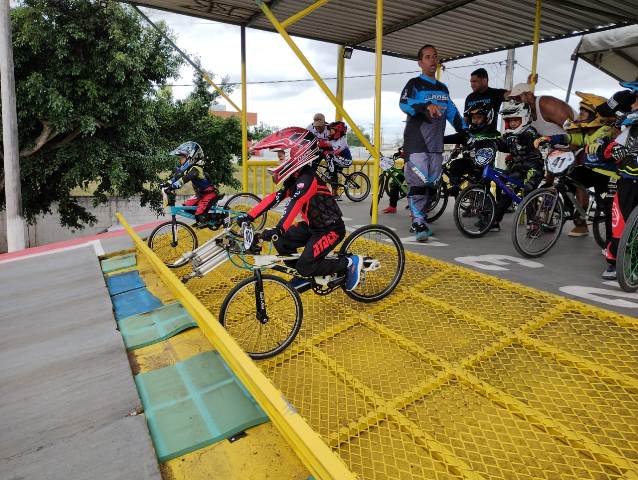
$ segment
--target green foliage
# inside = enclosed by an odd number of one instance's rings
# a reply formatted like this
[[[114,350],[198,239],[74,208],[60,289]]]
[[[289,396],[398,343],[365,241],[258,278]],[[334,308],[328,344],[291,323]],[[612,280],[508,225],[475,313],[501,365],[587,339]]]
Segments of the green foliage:
[[[362,142],[359,139],[353,131],[349,129],[346,134],[347,143],[351,147],[363,146]],[[371,139],[370,134],[365,131],[365,129],[361,128],[361,130],[365,138],[371,141]]]
[[[210,92],[198,76],[194,92],[184,101],[174,101],[169,89],[160,87],[177,75],[182,60],[169,44],[132,9],[119,3],[88,0],[24,0],[11,12],[15,69],[23,206],[25,217],[31,222],[37,214],[50,212],[56,202],[63,226],[79,228],[96,220],[78,205],[70,195],[72,188],[97,185],[95,193],[97,203],[115,195],[125,197],[140,195],[142,205],[149,204],[158,210],[162,205],[157,187],[161,175],[173,169],[174,161],[166,153],[184,140],[194,140],[201,144],[211,161],[207,169],[215,181],[233,184],[231,156],[240,152],[241,139],[237,122],[209,116],[208,109],[219,94]],[[4,207],[4,190],[0,186],[0,206]]]
[[[264,123],[260,121],[259,125],[252,127],[249,131],[249,138],[256,142],[275,132],[279,130],[279,127],[275,126],[271,126]]]

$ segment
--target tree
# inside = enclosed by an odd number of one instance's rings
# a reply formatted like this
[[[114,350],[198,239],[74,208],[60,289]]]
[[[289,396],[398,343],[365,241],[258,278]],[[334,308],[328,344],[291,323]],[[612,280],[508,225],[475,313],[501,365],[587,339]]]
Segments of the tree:
[[[168,144],[158,133],[160,124],[171,116],[168,98],[158,98],[158,86],[177,74],[181,60],[159,33],[142,25],[139,17],[132,9],[113,2],[97,2],[89,0],[25,0],[11,11],[13,38],[24,216],[31,222],[37,214],[49,212],[56,201],[63,225],[81,228],[81,224],[94,222],[95,218],[78,205],[70,195],[72,188],[94,185],[97,201],[105,201],[108,195],[131,196],[140,193],[142,205],[149,203],[159,206],[159,198],[150,186],[157,183],[157,174],[172,166],[166,154]],[[4,207],[4,178],[0,183],[0,201]]]
[[[352,130],[348,130],[346,138],[347,138],[348,145],[352,147],[359,146],[363,146],[363,144]],[[370,142],[370,134],[365,131],[362,127],[361,131],[366,139]]]
[[[279,130],[279,127],[275,126],[271,126],[264,123],[260,121],[259,125],[252,127],[249,131],[249,137],[256,142],[275,132]]]

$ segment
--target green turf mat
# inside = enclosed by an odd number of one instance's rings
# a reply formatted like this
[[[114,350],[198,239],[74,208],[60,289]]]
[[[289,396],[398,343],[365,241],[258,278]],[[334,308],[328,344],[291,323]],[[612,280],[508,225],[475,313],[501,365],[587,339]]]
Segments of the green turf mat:
[[[227,438],[250,427],[266,422],[268,418],[226,365],[217,352],[212,351],[197,355],[185,361],[153,371],[137,375],[135,380],[144,408],[151,435],[159,461],[164,462]]]
[[[132,253],[126,255],[118,256],[106,259],[101,261],[101,267],[104,273],[109,273],[114,271],[132,267],[136,265],[136,253]]]
[[[186,329],[197,326],[188,313],[180,303],[172,303],[156,309],[150,312],[130,316],[119,321],[119,329],[123,337],[127,349],[132,350],[162,341]]]

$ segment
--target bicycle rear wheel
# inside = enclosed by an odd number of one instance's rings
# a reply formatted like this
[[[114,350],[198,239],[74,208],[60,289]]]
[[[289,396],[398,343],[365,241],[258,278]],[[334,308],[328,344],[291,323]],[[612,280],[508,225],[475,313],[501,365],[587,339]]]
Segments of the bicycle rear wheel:
[[[401,279],[405,265],[405,255],[403,246],[398,236],[390,229],[381,225],[366,225],[352,232],[345,240],[340,250],[340,254],[345,255],[352,254],[364,257],[364,266],[360,283],[354,290],[349,291],[343,290],[346,294],[355,300],[366,303],[378,301],[389,295],[396,287]]]
[[[591,224],[594,238],[597,244],[602,248],[606,248],[607,244],[607,238],[605,221],[606,219],[605,214],[602,207],[597,206],[593,215]]]
[[[539,257],[551,249],[560,236],[565,219],[563,204],[558,192],[550,187],[532,192],[524,198],[515,211],[512,235],[512,239],[514,246],[519,253],[526,257]]]
[[[448,201],[448,191],[447,184],[441,179],[438,186],[437,191],[436,197],[431,201],[427,211],[428,218],[428,222],[431,223],[437,220],[444,212],[446,208]]]
[[[381,200],[383,197],[385,192],[388,192],[388,184],[392,182],[392,179],[388,178],[384,172],[379,176],[379,180],[378,203],[377,201],[378,211],[381,207]],[[371,204],[369,213],[372,217],[372,204]]]
[[[638,207],[636,207],[630,215],[625,225],[619,244],[617,258],[617,277],[619,284],[624,291],[633,292],[638,289]]]
[[[488,232],[495,216],[495,199],[485,186],[481,185],[470,185],[460,192],[456,200],[454,210],[454,220],[457,227],[462,234],[471,238],[481,237]]]
[[[371,187],[371,182],[367,175],[359,171],[357,171],[345,176],[344,186],[346,195],[352,202],[361,202],[369,195]]]
[[[242,192],[244,193],[239,193],[232,196],[227,200],[223,207],[224,210],[229,210],[236,213],[230,213],[231,221],[240,214],[247,213],[262,200],[252,193]],[[265,225],[267,218],[267,213],[254,220],[256,221],[253,224],[255,230],[261,230]],[[231,226],[231,232],[240,237],[240,227],[233,223]]]
[[[194,230],[188,225],[179,221],[175,221],[174,225],[175,231],[175,241],[173,241],[173,221],[168,221],[157,226],[151,233],[148,238],[147,243],[149,247],[162,261],[166,265],[170,268],[177,268],[186,264],[187,260],[176,263],[175,262],[181,258],[184,253],[190,252],[196,249],[198,245],[198,239]]]
[[[263,291],[263,297],[259,296],[257,290],[258,277],[254,276],[245,279],[237,284],[227,295],[221,307],[219,319],[221,323],[249,356],[254,359],[264,359],[269,358],[281,352],[293,342],[301,326],[303,315],[303,307],[299,293],[283,279],[274,275],[262,274],[261,279]],[[259,321],[255,299],[263,298],[264,309],[268,317],[267,321]]]

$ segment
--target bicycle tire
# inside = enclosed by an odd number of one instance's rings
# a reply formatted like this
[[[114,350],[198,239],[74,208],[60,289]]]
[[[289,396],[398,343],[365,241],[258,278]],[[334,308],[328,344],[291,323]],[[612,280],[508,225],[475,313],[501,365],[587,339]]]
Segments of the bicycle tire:
[[[512,241],[517,252],[523,256],[530,258],[540,257],[549,251],[554,245],[560,237],[565,220],[565,212],[562,199],[558,192],[552,188],[542,188],[534,191],[527,195],[520,203],[515,211],[512,232]],[[548,223],[546,218],[540,223],[538,218],[531,221],[527,218],[529,213],[533,208],[538,211],[534,204],[542,201],[541,208],[548,208],[543,206],[549,204],[547,200],[540,197],[548,194],[553,197],[559,197],[555,200],[556,206],[552,218],[552,220],[558,211],[558,222]],[[524,233],[525,238],[539,238],[538,234],[549,233],[553,234],[546,246],[537,250],[531,250],[531,242],[524,243],[520,237]]]
[[[384,192],[387,192],[386,187],[387,189],[387,185],[389,182],[389,180],[385,173],[382,173],[379,177],[379,185],[377,207],[379,209],[381,205],[381,201],[384,195]],[[371,217],[372,215],[372,209],[373,207],[371,202],[371,204],[369,214]]]
[[[390,229],[382,225],[374,224],[361,227],[351,233],[344,241],[340,249],[340,255],[347,255],[352,254],[377,259],[380,263],[380,268],[374,271],[362,272],[362,280],[355,289],[350,291],[345,290],[345,284],[342,287],[346,295],[359,302],[369,303],[378,301],[386,297],[396,288],[402,277],[405,266],[405,253],[400,238]],[[365,234],[376,235],[376,238],[363,238]],[[357,239],[361,241],[353,247]]]
[[[470,238],[477,238],[486,234],[489,230],[494,219],[496,203],[494,198],[489,190],[483,185],[474,184],[467,187],[460,192],[456,200],[453,214],[456,227],[462,234]],[[485,199],[489,204],[488,208],[486,205],[478,206],[475,201]],[[466,209],[470,209],[470,215],[465,215]],[[471,218],[466,226],[464,219]],[[469,200],[471,202],[469,206],[463,203]],[[477,228],[472,229],[469,223]]]
[[[369,177],[361,171],[356,171],[346,176],[345,175],[344,188],[346,196],[353,202],[361,202],[369,195],[371,188],[371,183]]]
[[[185,260],[181,262],[175,263],[183,254],[195,250],[198,246],[198,240],[197,235],[193,228],[181,221],[175,221],[175,226],[177,233],[177,244],[172,247],[172,229],[173,221],[168,221],[159,225],[152,231],[147,240],[148,247],[161,259],[164,264],[170,268],[178,268],[185,265],[189,260]],[[185,231],[187,236],[180,242],[180,231]],[[176,249],[180,244],[183,248]]]
[[[635,292],[638,288],[638,207],[635,207],[627,220],[619,243],[617,255],[617,279],[620,286],[625,292]]]
[[[433,205],[432,202],[429,207],[427,212],[428,216],[428,222],[431,223],[435,221],[442,216],[447,207],[448,201],[448,190],[447,185],[442,179],[437,190],[437,194],[436,201]]]
[[[236,284],[227,295],[220,309],[219,320],[224,327],[250,357],[257,360],[266,359],[274,356],[286,349],[294,340],[300,329],[303,317],[303,305],[298,292],[283,279],[274,275],[262,274],[261,276],[264,287],[264,300],[267,310],[271,315],[277,306],[277,312],[291,312],[294,305],[294,317],[290,325],[276,320],[272,316],[266,324],[261,323],[256,317],[255,296],[255,286],[258,277],[253,276],[245,279]],[[266,327],[270,329],[265,334],[270,338],[275,338],[271,345],[267,344],[262,348],[257,348]],[[253,343],[254,333],[249,333],[248,339],[244,335],[251,326],[258,327],[257,342]],[[284,289],[277,296],[274,291],[267,292],[267,284],[269,289],[275,285]],[[282,335],[273,337],[273,333],[277,333],[277,323]],[[286,299],[292,299],[292,303],[282,304]],[[246,307],[252,304],[252,308]],[[282,336],[283,340],[279,340]]]
[[[251,208],[258,204],[261,200],[259,197],[251,193],[246,192],[243,192],[232,195],[224,204],[223,209],[228,210],[239,211],[247,213]],[[254,230],[261,230],[265,225],[267,218],[267,213],[254,220],[253,224]],[[236,236],[240,236],[240,227],[233,224],[231,227],[231,232]],[[239,207],[233,207],[233,203],[237,204],[239,199],[243,199],[246,203],[241,203]],[[231,222],[234,218],[231,214]]]
[[[592,219],[592,225],[593,236],[596,242],[600,248],[606,248],[608,242],[607,241],[606,229],[605,220],[605,214],[602,208],[597,205]]]
[[[389,197],[391,194],[391,190],[393,185],[399,183],[401,185],[396,179],[397,178],[389,177],[388,176],[388,180],[385,185],[385,192]],[[405,192],[400,188],[399,189],[399,195],[398,199],[400,200],[406,197],[407,196],[407,192],[403,193]]]

